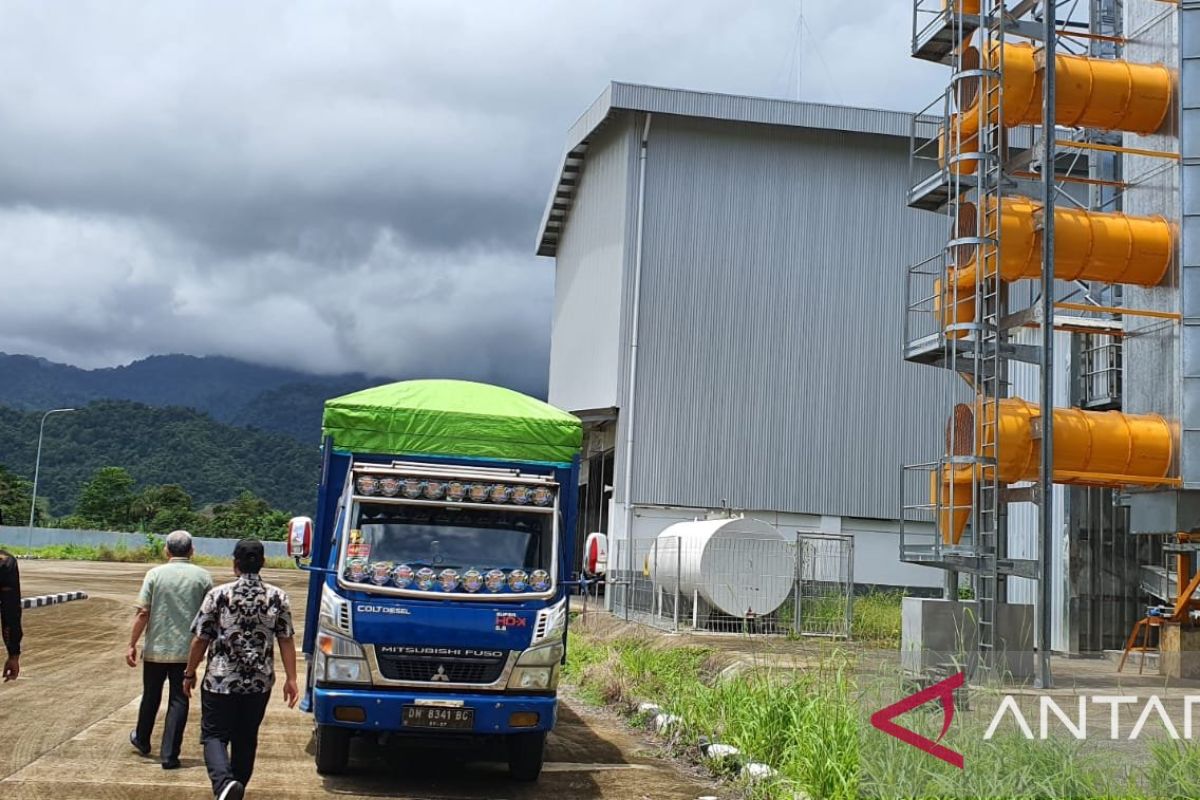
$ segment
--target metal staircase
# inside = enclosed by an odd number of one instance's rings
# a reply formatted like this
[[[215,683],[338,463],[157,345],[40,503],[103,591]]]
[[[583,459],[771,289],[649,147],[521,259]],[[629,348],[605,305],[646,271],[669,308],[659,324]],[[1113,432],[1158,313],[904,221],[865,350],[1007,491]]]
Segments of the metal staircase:
[[[1046,30],[1045,15],[1054,20],[1055,3],[1014,0],[915,0],[913,57],[950,65],[952,73],[947,93],[913,120],[910,207],[945,212],[951,236],[944,253],[908,269],[903,356],[913,362],[950,369],[964,376],[975,398],[967,400],[960,384],[948,391],[944,412],[953,421],[956,405],[968,401],[973,412],[970,427],[955,423],[948,427],[946,456],[937,462],[904,467],[903,488],[936,485],[947,472],[970,472],[973,503],[966,533],[958,544],[949,543],[938,528],[948,517],[941,495],[925,503],[902,503],[901,559],[972,575],[977,610],[978,666],[986,674],[999,669],[998,606],[1006,601],[1009,576],[1042,579],[1046,559],[1011,559],[1008,553],[1007,508],[1009,502],[1043,502],[1040,486],[1007,487],[1000,482],[1000,401],[1011,394],[1009,361],[1039,364],[1048,381],[1047,348],[1014,339],[1012,330],[1033,325],[1048,331],[1062,323],[1048,302],[1010,313],[1008,284],[1000,279],[1003,249],[1001,198],[1018,191],[1042,198],[1044,213],[1053,214],[1054,180],[1077,169],[1076,161],[1058,158],[1052,105],[1049,125],[1006,127],[1004,102],[1005,46],[1006,38],[1036,39]],[[929,529],[908,524],[913,521],[933,522],[933,538],[916,531]],[[973,318],[957,312],[962,301],[972,304]],[[974,284],[955,279],[970,265]],[[1045,628],[1039,625],[1039,642],[1047,639]],[[1048,670],[1038,682],[1049,682]]]
[[[999,400],[1009,394],[1007,360],[1018,356],[1030,361],[1031,348],[1014,348],[1005,326],[1007,288],[1000,279],[1001,249],[1001,197],[1014,182],[1005,175],[1009,132],[1004,128],[1003,63],[1006,12],[1004,0],[980,0],[978,15],[955,13],[964,6],[961,0],[935,0],[941,14],[918,31],[916,24],[931,17],[927,0],[915,0],[913,56],[951,65],[952,74],[947,95],[927,108],[942,107],[936,143],[917,134],[928,113],[914,118],[913,163],[937,150],[938,164],[932,174],[915,182],[908,201],[912,207],[945,212],[951,237],[943,254],[909,269],[904,358],[958,372],[973,391],[971,424],[950,424],[947,433],[947,456],[934,464],[909,466],[904,470],[933,472],[939,480],[946,470],[969,472],[974,497],[968,534],[958,545],[949,545],[935,534],[932,541],[902,535],[902,559],[973,575],[981,668],[994,666],[996,604],[1003,600],[1005,576],[1009,573],[1004,544],[1005,500],[998,470]],[[961,388],[949,390],[945,410],[949,418],[964,397]],[[963,45],[972,38],[983,63],[975,63]],[[960,286],[959,271],[973,268],[973,283]],[[971,304],[973,319],[958,319],[959,304]],[[919,329],[909,328],[914,316],[932,313],[934,325],[921,318]],[[951,310],[951,325],[936,319],[938,308]],[[927,518],[937,519],[942,509],[925,508]],[[989,64],[988,53],[999,53],[1002,63]],[[975,129],[973,134],[963,135],[964,126]]]

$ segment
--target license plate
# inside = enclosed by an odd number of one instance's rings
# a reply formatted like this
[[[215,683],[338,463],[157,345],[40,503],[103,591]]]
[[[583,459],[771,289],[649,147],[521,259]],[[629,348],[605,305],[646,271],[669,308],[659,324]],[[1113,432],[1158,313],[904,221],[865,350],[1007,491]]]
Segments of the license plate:
[[[405,727],[415,727],[441,729],[474,729],[474,709],[468,708],[455,708],[428,706],[416,706],[411,705],[403,707],[402,722]]]

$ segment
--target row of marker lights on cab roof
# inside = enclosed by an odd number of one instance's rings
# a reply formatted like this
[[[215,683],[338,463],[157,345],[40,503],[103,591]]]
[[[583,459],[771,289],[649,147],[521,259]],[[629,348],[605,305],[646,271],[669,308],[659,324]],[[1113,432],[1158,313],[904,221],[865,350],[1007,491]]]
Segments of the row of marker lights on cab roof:
[[[381,563],[377,563],[368,571],[364,569],[357,573],[352,570],[350,577],[354,579],[356,574],[364,579],[370,576],[370,581],[383,587],[389,583],[401,589],[413,587],[428,591],[439,585],[443,592],[453,592],[461,588],[470,593],[475,593],[484,588],[493,593],[499,593],[507,583],[510,592],[519,593],[531,589],[536,592],[546,592],[550,586],[550,576],[547,570],[539,569],[527,574],[523,569],[515,569],[506,574],[501,569],[493,569],[485,574],[475,568],[470,568],[460,575],[455,569],[447,568],[438,573],[427,566],[415,571],[408,564],[401,564],[389,570]]]
[[[358,493],[365,496],[381,495],[387,497],[402,496],[407,499],[445,500],[456,502],[464,500],[480,503],[489,502],[522,505],[550,506],[553,501],[553,493],[549,488],[542,486],[533,487],[521,485],[510,486],[503,484],[469,483],[454,481],[420,480],[415,478],[378,477],[370,475],[361,475],[357,478],[356,485]]]

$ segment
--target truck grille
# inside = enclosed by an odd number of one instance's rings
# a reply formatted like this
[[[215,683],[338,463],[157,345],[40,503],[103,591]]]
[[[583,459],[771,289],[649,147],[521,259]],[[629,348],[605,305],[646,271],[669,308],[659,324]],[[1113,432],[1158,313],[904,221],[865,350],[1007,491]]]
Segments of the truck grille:
[[[397,655],[381,653],[377,656],[380,671],[385,679],[391,680],[428,683],[433,686],[443,683],[491,684],[500,678],[507,660],[507,653],[494,657],[426,656]]]

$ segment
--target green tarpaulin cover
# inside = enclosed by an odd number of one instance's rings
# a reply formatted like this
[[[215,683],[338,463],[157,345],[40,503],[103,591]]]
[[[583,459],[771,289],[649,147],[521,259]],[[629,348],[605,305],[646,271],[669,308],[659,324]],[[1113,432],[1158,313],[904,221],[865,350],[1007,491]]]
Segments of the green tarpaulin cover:
[[[388,384],[328,400],[323,413],[323,435],[332,437],[335,448],[358,453],[460,457],[565,464],[571,462],[582,445],[582,424],[578,418],[531,397],[507,389],[479,383],[450,380],[417,380]]]

